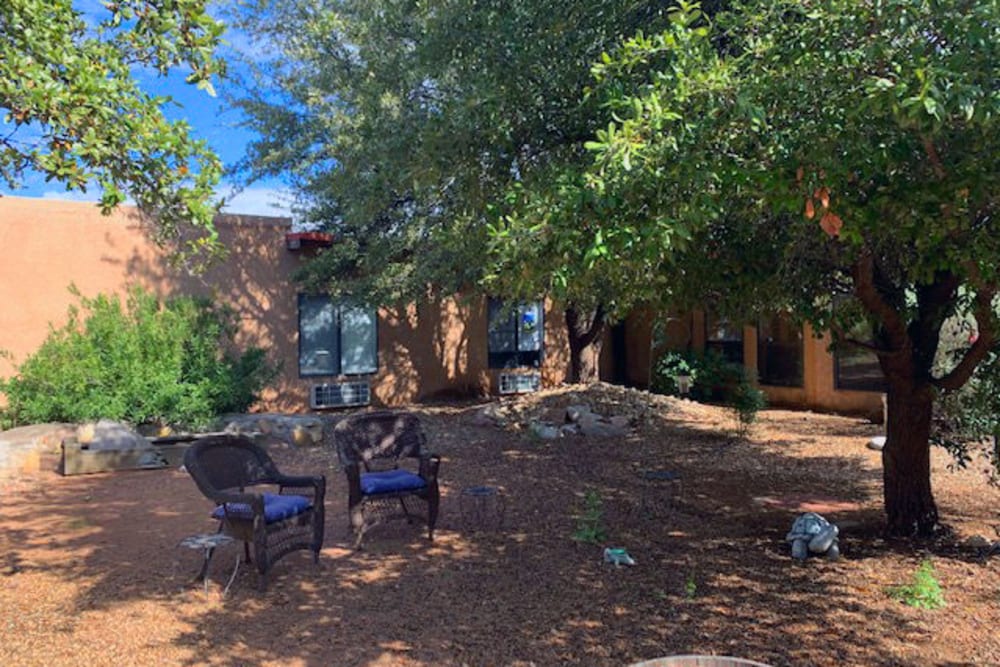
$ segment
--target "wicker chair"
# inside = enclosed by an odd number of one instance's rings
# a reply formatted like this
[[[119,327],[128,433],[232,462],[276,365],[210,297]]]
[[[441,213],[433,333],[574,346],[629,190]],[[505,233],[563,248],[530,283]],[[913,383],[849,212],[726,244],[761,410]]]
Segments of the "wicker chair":
[[[351,416],[336,424],[334,432],[338,455],[346,473],[348,485],[348,509],[351,527],[355,533],[354,547],[359,549],[365,533],[374,526],[393,518],[420,519],[427,524],[428,538],[432,540],[439,507],[438,471],[441,457],[425,452],[426,436],[417,417],[409,413],[379,411]],[[423,516],[414,515],[407,503],[413,500],[421,501],[426,511]],[[416,459],[416,472],[400,466],[405,459]]]
[[[295,550],[306,549],[313,551],[313,560],[317,563],[323,541],[325,520],[324,503],[326,481],[324,476],[287,476],[279,471],[266,451],[245,437],[233,435],[210,436],[195,442],[185,451],[184,464],[201,492],[217,505],[211,516],[220,520],[219,531],[244,542],[246,557],[257,565],[260,589],[266,589],[268,571],[281,557]],[[275,486],[276,493],[247,491],[248,487]]]

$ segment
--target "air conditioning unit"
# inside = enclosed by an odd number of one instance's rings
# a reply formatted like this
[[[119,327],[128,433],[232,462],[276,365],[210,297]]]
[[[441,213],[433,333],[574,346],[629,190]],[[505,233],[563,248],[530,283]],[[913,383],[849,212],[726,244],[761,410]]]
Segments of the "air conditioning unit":
[[[540,373],[501,373],[499,377],[499,390],[500,394],[514,394],[535,392],[540,389],[541,381]]]
[[[315,409],[369,405],[370,401],[370,387],[367,381],[320,384],[312,386],[310,393],[310,408]]]

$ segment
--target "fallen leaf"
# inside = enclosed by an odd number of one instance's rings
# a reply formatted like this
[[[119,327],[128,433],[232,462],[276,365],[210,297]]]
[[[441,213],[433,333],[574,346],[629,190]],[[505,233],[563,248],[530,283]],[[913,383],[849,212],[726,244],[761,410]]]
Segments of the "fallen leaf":
[[[812,198],[806,198],[805,212],[804,213],[806,218],[810,220],[814,218],[815,214],[815,210]]]

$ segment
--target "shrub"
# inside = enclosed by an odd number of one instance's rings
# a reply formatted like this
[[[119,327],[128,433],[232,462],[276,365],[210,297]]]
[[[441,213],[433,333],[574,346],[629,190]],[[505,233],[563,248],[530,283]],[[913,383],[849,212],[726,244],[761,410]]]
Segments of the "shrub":
[[[931,610],[935,610],[946,606],[942,590],[930,560],[924,560],[914,575],[911,584],[892,587],[888,591],[889,596],[906,604],[913,607]]]
[[[577,529],[572,536],[574,540],[592,544],[599,544],[607,538],[603,524],[603,504],[600,496],[595,490],[588,490],[585,495],[582,512],[577,517]]]
[[[749,430],[755,422],[759,411],[767,406],[766,396],[762,390],[752,384],[744,373],[744,375],[730,393],[727,402],[737,419],[737,434],[738,438],[744,438],[749,434]]]
[[[124,307],[118,297],[101,295],[89,300],[71,288],[80,304],[70,308],[67,325],[51,330],[43,345],[20,366],[16,376],[0,383],[0,388],[7,396],[6,420],[19,424],[52,421],[76,422],[106,418],[138,424],[156,423],[187,427],[201,427],[222,412],[245,411],[278,372],[260,348],[250,348],[240,353],[234,351],[235,313],[200,299],[181,297],[163,302],[140,288],[130,289]]]

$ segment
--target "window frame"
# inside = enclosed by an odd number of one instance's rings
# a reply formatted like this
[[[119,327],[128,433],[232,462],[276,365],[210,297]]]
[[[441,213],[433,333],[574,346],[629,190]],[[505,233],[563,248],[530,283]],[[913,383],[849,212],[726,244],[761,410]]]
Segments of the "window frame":
[[[744,365],[746,357],[745,348],[745,337],[743,325],[732,325],[727,318],[717,317],[706,311],[704,317],[704,348],[706,353],[711,352],[719,355],[729,363]],[[732,331],[736,337],[724,338],[711,338],[711,331],[721,329],[727,332]],[[709,326],[713,323],[717,326]]]
[[[374,308],[369,309],[359,306],[353,305],[346,301],[334,299],[328,295],[320,294],[298,293],[297,298],[297,339],[298,354],[297,363],[299,378],[336,377],[358,377],[376,374],[380,368],[379,351],[379,323],[378,310]],[[333,333],[336,339],[336,350],[335,367],[331,372],[323,371],[303,371],[303,341],[302,328],[303,300],[311,298],[324,298],[334,307],[334,316]],[[370,370],[347,373],[343,372],[344,367],[343,326],[343,310],[348,309],[357,309],[362,308],[370,311],[373,330],[373,342],[372,359],[373,363]]]
[[[486,335],[487,351],[487,365],[489,369],[494,370],[521,368],[540,368],[544,360],[545,346],[545,313],[543,300],[509,302],[497,297],[487,297],[487,331]],[[494,314],[508,312],[513,320],[513,346],[511,350],[493,351],[492,346],[493,322]],[[522,328],[518,319],[522,314],[524,308],[534,306],[538,314],[537,327],[540,333],[537,350],[522,350]]]

